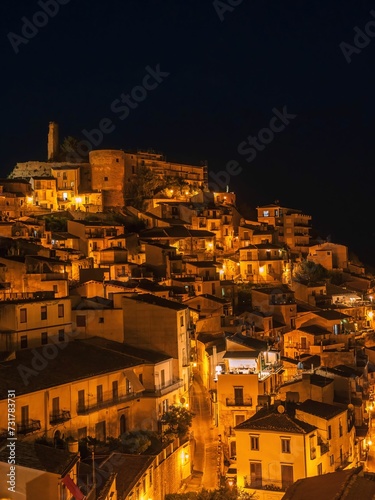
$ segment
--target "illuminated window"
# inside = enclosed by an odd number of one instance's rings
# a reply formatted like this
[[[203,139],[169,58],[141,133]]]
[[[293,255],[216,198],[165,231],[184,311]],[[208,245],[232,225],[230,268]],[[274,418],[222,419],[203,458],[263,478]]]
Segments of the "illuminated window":
[[[263,213],[264,218],[265,217],[269,217],[269,210],[264,210]]]
[[[58,316],[59,318],[63,318],[64,316],[64,304],[58,304]]]
[[[47,320],[47,306],[41,306],[41,320]]]
[[[103,402],[103,387],[102,385],[98,385],[97,388],[97,402],[98,404]]]
[[[257,435],[251,435],[250,438],[250,449],[254,451],[259,451],[259,436]]]
[[[245,415],[236,415],[234,416],[235,422],[235,426],[236,426],[245,421]]]
[[[118,381],[113,381],[112,384],[112,396],[114,401],[118,401]]]
[[[255,488],[261,488],[262,486],[262,464],[259,462],[250,462],[250,485],[248,486]]]
[[[291,445],[290,438],[281,438],[281,449],[282,453],[291,453]]]
[[[23,308],[21,309],[20,310],[20,323],[26,323],[27,321],[27,309]]]

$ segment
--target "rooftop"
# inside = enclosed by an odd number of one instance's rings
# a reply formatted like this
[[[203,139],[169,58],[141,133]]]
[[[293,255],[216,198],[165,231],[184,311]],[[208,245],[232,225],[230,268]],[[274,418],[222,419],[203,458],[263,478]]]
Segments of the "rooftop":
[[[237,426],[236,425],[235,430],[250,430],[278,432],[285,432],[297,434],[307,434],[316,430],[316,427],[308,423],[299,420],[289,415],[286,411],[283,405],[280,405],[276,408],[262,408],[254,415]]]
[[[171,357],[160,352],[136,347],[132,346],[128,344],[109,340],[101,337],[94,337],[84,341],[90,344],[107,350],[125,354],[129,356],[133,356],[140,359],[145,362],[156,363],[162,362],[171,359]]]
[[[171,300],[156,296],[155,295],[146,293],[147,294],[139,294],[131,296],[127,296],[123,298],[135,301],[166,308],[172,309],[178,311],[186,310],[187,306],[180,303],[176,301]]]
[[[363,474],[361,467],[347,470],[324,474],[298,480],[290,486],[282,498],[282,500],[316,500],[317,497],[321,500],[343,500],[356,500],[360,498],[375,499],[375,478],[374,474]]]
[[[296,409],[309,414],[317,416],[324,419],[328,420],[346,411],[345,409],[330,404],[317,401],[311,399],[307,399],[302,403],[299,404]]]
[[[22,441],[18,441],[16,447],[17,453],[16,451],[15,457],[16,465],[51,473],[61,476],[66,474],[74,465],[79,459],[78,454],[73,454],[63,450],[35,443]],[[0,462],[8,462],[9,456],[9,449],[5,446],[0,451]]]
[[[154,461],[154,457],[146,455],[131,455],[119,453],[113,453],[99,468],[109,472],[117,472],[116,481],[117,494],[119,499],[125,499],[130,492]],[[102,497],[99,496],[98,500],[101,500]]]
[[[125,353],[113,352],[110,357],[103,355],[103,348],[91,344],[86,341],[72,340],[70,342],[50,344],[35,348],[16,351],[14,360],[7,361],[0,363],[0,399],[6,399],[9,387],[13,388],[17,395],[25,394],[65,384],[71,383],[75,381],[140,365],[144,360]]]

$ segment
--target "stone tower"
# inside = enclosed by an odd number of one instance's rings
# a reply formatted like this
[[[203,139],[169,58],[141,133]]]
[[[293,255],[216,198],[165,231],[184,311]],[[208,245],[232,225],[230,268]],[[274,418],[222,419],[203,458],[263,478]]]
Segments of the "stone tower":
[[[58,124],[54,122],[50,122],[49,124],[48,141],[48,161],[53,161],[57,160],[59,147],[59,133]]]

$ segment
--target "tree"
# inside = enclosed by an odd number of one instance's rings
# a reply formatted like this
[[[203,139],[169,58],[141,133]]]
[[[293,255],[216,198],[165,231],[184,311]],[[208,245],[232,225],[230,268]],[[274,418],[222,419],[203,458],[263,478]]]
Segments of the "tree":
[[[87,161],[88,157],[88,152],[83,152],[79,145],[79,141],[75,137],[69,136],[65,137],[60,147],[59,156],[59,161],[77,162],[82,162]]]
[[[154,434],[149,431],[143,430],[136,431],[130,431],[126,432],[120,436],[121,447],[123,452],[133,454],[140,454],[146,451],[152,444],[151,435]]]
[[[147,166],[139,166],[137,169],[137,176],[132,178],[126,185],[125,192],[125,198],[129,201],[129,205],[133,206],[138,209],[143,210],[145,207],[145,200],[152,198],[156,191],[162,188],[163,184],[163,179]]]
[[[185,191],[191,192],[190,185],[186,180],[179,176],[167,176],[163,177],[158,174],[151,168],[147,166],[139,166],[137,169],[137,175],[132,178],[126,185],[125,192],[125,197],[129,205],[130,205],[142,211],[145,207],[145,200],[150,199],[159,192],[162,197],[170,196],[171,192],[175,195],[184,195]]]
[[[66,232],[67,230],[67,222],[68,218],[61,215],[46,215],[42,218],[44,218],[46,227],[46,230],[54,232]]]
[[[328,277],[328,273],[326,269],[320,264],[316,264],[312,262],[305,259],[299,263],[294,265],[293,272],[293,280],[297,282],[303,283],[310,282],[318,282],[323,280]]]
[[[191,412],[183,406],[171,405],[168,411],[162,415],[161,420],[162,424],[167,426],[163,433],[164,440],[171,441],[177,437],[181,439],[185,438],[192,423],[195,414]]]

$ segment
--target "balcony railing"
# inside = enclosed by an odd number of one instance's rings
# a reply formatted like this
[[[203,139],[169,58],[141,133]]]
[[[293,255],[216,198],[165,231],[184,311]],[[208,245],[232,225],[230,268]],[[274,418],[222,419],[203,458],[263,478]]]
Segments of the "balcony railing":
[[[263,490],[274,491],[285,491],[293,482],[288,483],[287,485],[284,481],[284,485],[281,480],[273,480],[271,481],[267,478],[260,477],[252,478],[248,476],[244,476],[244,487],[247,488]]]
[[[226,398],[226,406],[252,406],[252,398],[250,397],[245,397],[241,398]]]
[[[77,402],[77,415],[83,415],[92,413],[101,409],[106,408],[140,397],[140,394],[132,392],[125,394],[119,395],[115,395],[110,391],[103,393],[103,398],[99,401],[94,397],[84,402]],[[89,400],[92,399],[92,401]]]
[[[329,452],[330,447],[329,442],[325,443],[324,442],[320,442],[319,444],[320,448],[320,454],[323,455],[328,452]]]
[[[41,429],[41,424],[40,420],[28,420],[20,423],[17,423],[17,434],[29,434],[33,432],[37,431]]]
[[[56,272],[54,273],[45,273],[41,274],[40,273],[41,281],[48,281],[63,280],[67,280],[68,278],[68,273],[64,272]]]
[[[32,299],[39,298],[45,299],[46,300],[55,298],[55,292],[50,291],[28,292],[14,292],[2,291],[0,294],[0,301],[15,301]]]
[[[176,380],[169,384],[162,387],[156,388],[153,390],[146,389],[141,396],[146,397],[160,397],[179,388],[183,386],[183,380],[181,379]]]
[[[70,411],[66,410],[62,410],[58,412],[52,412],[50,415],[50,424],[57,424],[62,423],[71,419],[71,416]]]
[[[270,305],[280,305],[295,304],[295,301],[293,297],[290,296],[285,298],[279,297],[271,298],[270,301]]]
[[[335,470],[342,470],[346,468],[349,464],[351,462],[351,458],[348,452],[344,453],[343,453],[341,457],[334,462],[335,468]]]

